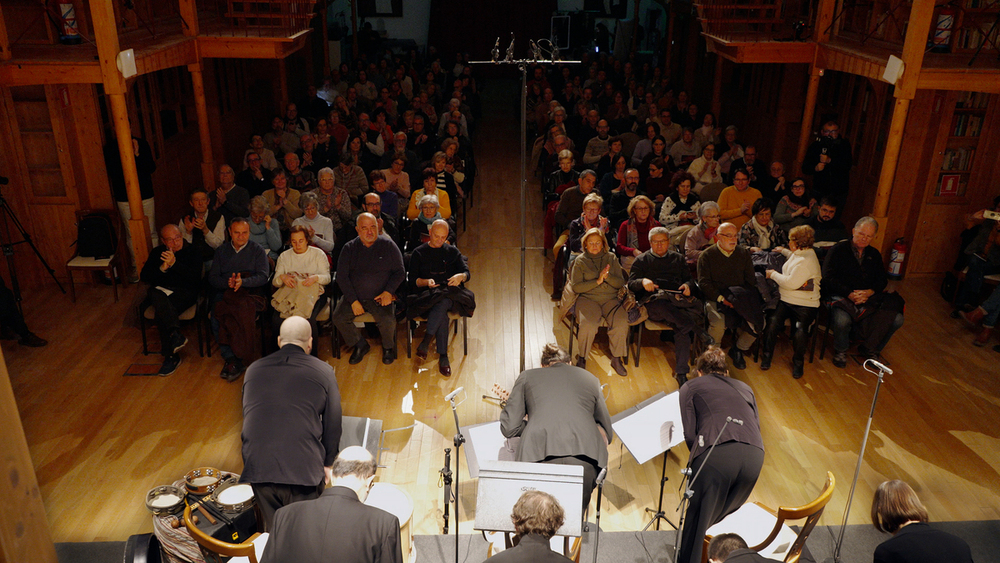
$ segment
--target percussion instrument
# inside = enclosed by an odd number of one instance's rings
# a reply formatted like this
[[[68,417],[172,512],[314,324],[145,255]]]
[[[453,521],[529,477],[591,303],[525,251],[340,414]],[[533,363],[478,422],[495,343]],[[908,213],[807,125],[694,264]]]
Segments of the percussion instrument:
[[[219,470],[211,467],[203,467],[192,470],[184,476],[185,485],[189,492],[201,495],[204,495],[212,493],[224,476],[229,476]]]
[[[401,550],[405,562],[412,563],[416,558],[416,551],[413,543],[411,521],[413,510],[413,502],[410,496],[403,490],[391,484],[385,483],[374,483],[365,502],[366,505],[378,508],[396,516],[399,520],[401,537]]]
[[[155,487],[147,492],[145,503],[148,510],[155,515],[178,514],[184,509],[184,501],[187,493],[184,489],[171,485],[163,485]]]
[[[247,483],[239,483],[235,480],[220,483],[215,489],[210,498],[214,505],[226,513],[235,514],[243,512],[254,505],[255,498],[251,485]]]

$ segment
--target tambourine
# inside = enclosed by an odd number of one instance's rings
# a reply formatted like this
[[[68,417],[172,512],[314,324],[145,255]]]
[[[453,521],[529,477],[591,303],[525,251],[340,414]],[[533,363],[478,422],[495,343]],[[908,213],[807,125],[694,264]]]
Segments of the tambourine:
[[[228,475],[215,468],[207,467],[203,467],[192,470],[184,476],[185,486],[190,493],[202,495],[209,494],[213,492],[223,478]]]
[[[184,503],[187,493],[184,489],[171,485],[162,485],[152,489],[147,493],[145,503],[147,509],[155,515],[160,516],[180,513],[184,507]]]
[[[215,489],[210,498],[213,504],[224,512],[236,514],[243,512],[254,505],[255,499],[251,485],[247,483],[241,483],[234,480],[219,484]]]

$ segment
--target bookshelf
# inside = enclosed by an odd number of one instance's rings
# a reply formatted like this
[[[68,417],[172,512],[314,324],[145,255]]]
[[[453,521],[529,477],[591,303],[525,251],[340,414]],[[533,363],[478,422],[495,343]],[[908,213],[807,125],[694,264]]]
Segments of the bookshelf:
[[[995,53],[1000,47],[1000,26],[994,25],[1000,14],[1000,3],[996,0],[961,0],[956,3],[961,6],[956,15],[953,35],[950,42],[952,53],[973,53],[983,44],[983,51],[991,51]]]
[[[943,92],[938,102],[942,117],[942,129],[939,133],[935,158],[931,170],[937,172],[930,177],[934,184],[930,194],[931,200],[940,203],[966,203],[970,183],[982,160],[980,141],[990,113],[995,103],[995,96],[979,92],[952,92]]]

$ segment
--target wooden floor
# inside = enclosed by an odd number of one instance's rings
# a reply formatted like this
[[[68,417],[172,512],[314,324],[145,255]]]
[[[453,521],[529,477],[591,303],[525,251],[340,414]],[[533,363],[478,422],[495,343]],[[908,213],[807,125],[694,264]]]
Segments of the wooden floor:
[[[132,363],[158,364],[159,356],[142,356],[139,331],[121,323],[139,289],[130,285],[121,302],[113,304],[110,287],[80,286],[76,305],[50,285],[27,293],[24,304],[31,327],[51,342],[47,348],[33,349],[2,343],[55,541],[121,540],[152,529],[143,501],[146,490],[174,480],[200,465],[240,472],[241,386],[219,379],[220,357],[199,359],[193,340],[178,371],[170,377],[122,377]],[[387,435],[380,480],[405,488],[415,501],[413,533],[441,533],[442,493],[438,472],[456,429],[443,395],[463,385],[468,397],[457,409],[463,425],[497,420],[499,406],[480,397],[496,382],[509,388],[519,371],[518,292],[518,173],[516,99],[493,94],[495,106],[487,112],[477,146],[482,174],[478,197],[459,245],[469,257],[479,307],[469,323],[469,355],[462,357],[460,338],[450,346],[454,373],[448,380],[439,376],[433,360],[420,367],[404,356],[389,368],[382,365],[376,352],[356,367],[332,358],[328,339],[321,344],[321,356],[336,367],[345,414],[383,419],[386,428],[414,427]],[[883,384],[849,522],[865,524],[874,486],[886,478],[904,478],[918,490],[934,520],[1000,519],[1000,353],[971,346],[972,332],[948,315],[948,307],[936,293],[936,280],[907,280],[897,285],[908,301],[906,323],[885,353],[895,371]],[[736,376],[756,389],[767,453],[762,474],[751,499],[771,506],[804,504],[817,494],[829,469],[839,482],[821,524],[840,523],[877,379],[854,364],[839,370],[826,360],[807,365],[804,379],[791,379],[788,341],[781,341],[773,369],[761,373],[755,364]],[[601,524],[606,531],[639,530],[648,518],[643,508],[656,505],[660,471],[659,458],[639,467],[617,439],[613,444]],[[609,409],[614,414],[660,391],[674,392],[672,348],[651,336],[644,343],[641,369],[631,368],[627,378],[610,375],[606,337],[600,336],[589,361],[590,370],[610,387]],[[526,330],[527,366],[536,367],[541,346],[551,340],[567,344],[567,329],[554,325],[549,260],[536,248],[527,252]],[[664,508],[675,523],[680,469],[687,459],[685,446],[670,452]],[[536,182],[528,185],[528,247],[540,247],[542,218]],[[462,459],[461,532],[472,532],[476,483],[468,478]]]

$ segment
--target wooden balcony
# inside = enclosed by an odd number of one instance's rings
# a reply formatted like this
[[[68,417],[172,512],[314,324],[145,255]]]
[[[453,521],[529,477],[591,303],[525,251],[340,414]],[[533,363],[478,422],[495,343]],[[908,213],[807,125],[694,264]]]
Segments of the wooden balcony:
[[[748,2],[736,3],[732,0],[704,0],[695,5],[703,33],[708,43],[709,49],[736,63],[812,63],[816,45],[807,41],[795,41],[794,17],[784,15],[784,0],[755,0]]]

